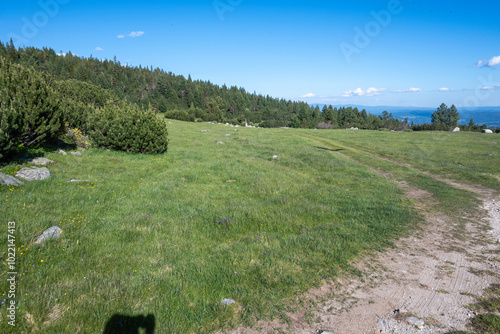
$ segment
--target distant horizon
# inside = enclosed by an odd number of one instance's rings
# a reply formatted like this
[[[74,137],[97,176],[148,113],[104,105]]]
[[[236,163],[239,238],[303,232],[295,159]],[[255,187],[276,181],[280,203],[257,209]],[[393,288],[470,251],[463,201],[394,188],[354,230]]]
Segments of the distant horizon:
[[[307,103],[311,106],[320,105],[322,106],[325,105],[327,106],[332,105],[332,107],[353,106],[357,107],[372,108],[380,108],[385,107],[390,108],[409,109],[413,108],[422,109],[438,109],[440,105],[434,106],[406,106],[384,105],[372,105],[348,104],[340,104],[318,103],[314,102],[312,103]],[[462,109],[473,109],[471,110],[480,109],[495,108],[499,108],[499,112],[500,110],[500,105],[496,106],[495,105],[489,106],[467,107],[462,107],[454,105],[458,108],[457,109],[461,108]],[[455,104],[447,104],[448,107]]]

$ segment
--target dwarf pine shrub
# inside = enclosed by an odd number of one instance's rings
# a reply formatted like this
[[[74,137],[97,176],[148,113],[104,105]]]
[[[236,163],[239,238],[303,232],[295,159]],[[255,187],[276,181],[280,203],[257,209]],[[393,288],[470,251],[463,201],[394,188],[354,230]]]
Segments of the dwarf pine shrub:
[[[119,106],[114,104],[109,103],[102,108],[97,109],[88,115],[88,121],[87,125],[88,133],[94,145],[104,147],[109,149],[118,150],[134,153],[139,153],[154,154],[166,152],[168,147],[167,128],[166,123],[163,119],[159,119],[150,107],[147,111],[140,110],[136,105],[131,105],[123,104]]]
[[[30,146],[45,144],[55,140],[64,131],[62,110],[58,98],[50,86],[50,77],[36,72],[32,69],[25,68],[21,66],[12,64],[4,58],[0,58],[0,160],[12,153],[19,145]]]

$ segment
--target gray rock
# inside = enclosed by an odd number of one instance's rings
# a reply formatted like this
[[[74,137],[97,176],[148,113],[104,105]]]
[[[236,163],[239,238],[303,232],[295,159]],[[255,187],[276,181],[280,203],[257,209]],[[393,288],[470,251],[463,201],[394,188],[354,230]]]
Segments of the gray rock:
[[[225,144],[221,141],[218,141],[217,144]]]
[[[67,154],[64,150],[60,149],[59,151],[58,149],[58,153],[62,154],[63,155],[67,155]]]
[[[409,323],[414,325],[418,327],[423,327],[425,324],[423,320],[413,317],[407,317],[405,320]]]
[[[40,157],[36,158],[30,159],[26,158],[24,159],[19,159],[19,161],[28,163],[32,163],[36,165],[39,165],[44,166],[51,163],[54,163],[54,161],[46,158]]]
[[[39,244],[44,242],[48,240],[55,239],[59,238],[62,232],[62,230],[57,226],[53,226],[43,232],[35,241],[35,243]]]
[[[279,159],[279,156],[275,155],[273,155],[272,158],[274,160]]]
[[[207,132],[209,131],[207,130],[201,130],[202,133]]]
[[[17,185],[19,186],[25,184],[14,177],[11,176],[3,173],[0,173],[0,185]]]
[[[221,303],[223,305],[230,305],[234,303],[235,301],[231,299],[223,299]]]
[[[493,132],[493,131],[489,129],[485,129],[484,128],[483,133],[492,134]]]
[[[69,153],[73,154],[71,155],[80,156],[81,158],[82,155],[80,151],[74,151]]]
[[[230,134],[224,134],[224,136],[230,136]]]
[[[323,330],[318,330],[318,332],[316,333],[321,334],[334,334],[332,332]]]
[[[16,173],[16,177],[18,177],[24,179],[28,181],[41,180],[43,180],[49,177],[50,177],[50,171],[45,167],[39,168],[41,167],[24,167]]]
[[[380,318],[377,323],[377,327],[379,328],[381,332],[385,332],[391,329],[386,319],[382,318]]]
[[[65,182],[90,182],[90,180],[82,180],[71,178],[73,179],[71,179]]]

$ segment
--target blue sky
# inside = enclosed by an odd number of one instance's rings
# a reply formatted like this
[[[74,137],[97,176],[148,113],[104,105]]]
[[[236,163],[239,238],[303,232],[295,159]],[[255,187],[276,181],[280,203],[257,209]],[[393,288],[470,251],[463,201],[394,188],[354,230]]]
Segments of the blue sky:
[[[5,1],[0,16],[0,40],[5,41],[12,37],[18,46],[50,47],[59,52],[71,52],[80,56],[112,59],[115,55],[122,64],[159,67],[167,71],[218,84],[233,85],[275,97],[306,101],[310,103],[438,107],[442,102],[459,106],[500,106],[500,2],[401,0],[340,2],[312,0],[263,1],[259,0],[137,1],[54,0],[23,1]]]

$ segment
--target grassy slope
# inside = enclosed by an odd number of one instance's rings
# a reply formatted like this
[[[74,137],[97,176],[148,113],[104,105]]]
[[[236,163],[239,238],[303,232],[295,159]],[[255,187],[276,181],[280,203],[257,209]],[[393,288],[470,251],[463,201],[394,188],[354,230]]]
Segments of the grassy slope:
[[[367,151],[408,163],[417,168],[439,175],[447,175],[458,180],[474,183],[500,191],[500,182],[491,175],[500,176],[500,139],[498,135],[465,132],[461,133],[439,132],[389,132],[382,135],[376,131],[364,131],[362,135],[355,131],[345,131],[340,136],[330,132],[318,132],[314,134],[324,138],[330,138],[354,148]]]
[[[243,321],[251,324],[256,318],[281,315],[291,297],[349,268],[349,261],[361,253],[386,247],[388,239],[398,236],[409,226],[414,226],[418,219],[396,186],[362,165],[328,150],[320,149],[305,137],[332,142],[330,137],[370,149],[377,142],[402,143],[392,147],[399,152],[405,150],[404,140],[394,141],[394,133],[336,131],[328,132],[275,129],[237,129],[216,125],[172,121],[169,127],[171,140],[168,153],[160,156],[139,156],[93,149],[85,152],[82,158],[48,154],[57,163],[49,167],[53,175],[49,180],[29,183],[20,188],[0,187],[0,237],[2,248],[7,250],[7,221],[17,221],[18,311],[18,330],[22,332],[59,333],[99,333],[114,314],[154,314],[158,333],[208,332],[235,322],[235,309]],[[372,158],[361,151],[350,151],[351,155],[388,169],[401,177],[420,179],[415,173]],[[38,247],[32,240],[52,224],[63,228],[63,238]],[[239,305],[230,308],[219,306],[222,298],[234,298]],[[5,308],[2,304],[0,330],[6,327]],[[90,182],[66,183],[70,178],[86,179]],[[477,150],[488,153],[490,146],[483,143]],[[489,162],[480,161],[489,172],[495,173]],[[8,288],[3,279],[0,283],[0,294]],[[441,185],[433,188],[438,192],[445,188]],[[402,136],[418,136],[422,134],[398,134]],[[34,321],[26,321],[28,312]],[[270,160],[275,153],[280,160]],[[425,137],[413,137],[425,142]]]

